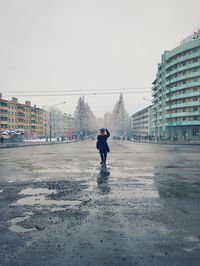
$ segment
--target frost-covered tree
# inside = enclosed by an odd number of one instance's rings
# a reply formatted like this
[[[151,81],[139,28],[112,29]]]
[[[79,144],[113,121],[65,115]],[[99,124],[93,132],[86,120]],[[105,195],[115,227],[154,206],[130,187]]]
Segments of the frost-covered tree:
[[[113,132],[118,135],[126,135],[129,133],[130,127],[130,120],[127,112],[125,108],[123,97],[122,93],[121,92],[119,99],[115,105],[111,116],[110,119],[109,123]]]
[[[97,126],[96,119],[91,109],[87,103],[85,103],[84,97],[80,97],[76,108],[74,116],[75,118],[75,126],[77,133],[85,135],[90,134],[95,131]]]

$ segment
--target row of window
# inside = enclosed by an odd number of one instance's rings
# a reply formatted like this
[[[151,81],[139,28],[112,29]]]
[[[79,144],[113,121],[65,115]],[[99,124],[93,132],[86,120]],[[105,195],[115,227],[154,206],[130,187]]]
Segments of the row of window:
[[[40,115],[36,116],[35,114],[28,114],[13,112],[8,112],[9,115],[16,116],[21,116],[29,118],[33,117],[39,120],[44,119],[44,116],[38,116]]]
[[[194,68],[186,70],[181,71],[172,75],[168,78],[166,79],[169,81],[174,79],[175,78],[184,77],[186,75],[199,72],[200,70],[200,68],[199,67],[195,67],[197,68]]]
[[[190,97],[186,98],[180,99],[170,101],[169,106],[171,105],[185,103],[193,102],[197,102],[199,100],[198,97]]]
[[[10,106],[9,104],[7,105],[8,107],[9,108],[13,110],[20,110],[30,113],[32,112],[38,114],[43,114],[44,111],[42,110],[38,110],[31,108],[26,108],[22,106],[18,105],[14,105]]]
[[[169,68],[168,68],[167,72],[169,72],[173,71],[182,67],[189,66],[190,64],[194,64],[195,63],[200,62],[200,57],[195,57],[197,58],[186,60],[184,61],[176,64]]]
[[[30,112],[28,113],[32,112],[38,114],[42,114],[45,112],[42,110],[40,110],[32,108],[26,107],[19,105],[15,104],[17,105],[8,104],[10,103],[3,101],[0,100],[0,106],[6,107],[14,110],[21,110],[26,112]]]
[[[192,116],[194,117],[182,117],[170,118],[169,117],[168,122],[172,122],[187,121],[198,121],[200,118],[200,117],[196,116]]]
[[[172,62],[182,57],[193,54],[194,53],[200,52],[200,47],[196,47],[196,48],[189,49],[182,52],[178,54],[177,54],[169,59],[169,60],[166,62],[170,64]]]
[[[33,128],[30,126],[19,125],[17,126],[11,126],[7,125],[7,128],[11,129],[22,128],[26,130],[30,130]],[[36,127],[37,131],[44,131],[45,129],[46,128],[40,127]]]
[[[169,88],[179,87],[177,86],[179,86],[188,84],[196,82],[200,82],[200,77],[197,77],[193,78],[187,79],[172,83],[173,84],[169,84],[165,85]]]
[[[196,92],[200,91],[200,87],[194,87],[192,88],[184,89],[170,93],[169,92],[168,96],[171,97],[179,95],[184,94],[195,92]]]
[[[200,110],[200,108],[196,107],[188,108],[184,107],[186,108],[179,108],[175,109],[175,111],[167,113],[169,114],[172,113],[170,114],[174,113],[189,112],[195,112]]]
[[[37,124],[42,124],[45,122],[43,121],[30,120],[20,119],[21,118],[17,119],[10,119],[9,117],[8,121],[13,123],[22,122],[28,124],[34,123]]]

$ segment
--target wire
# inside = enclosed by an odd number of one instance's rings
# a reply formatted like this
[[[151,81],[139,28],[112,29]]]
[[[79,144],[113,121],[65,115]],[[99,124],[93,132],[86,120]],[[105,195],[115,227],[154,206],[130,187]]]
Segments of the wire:
[[[16,97],[49,97],[54,96],[52,97],[59,96],[77,96],[84,95],[82,96],[87,95],[105,95],[118,94],[121,92],[112,92],[108,93],[102,92],[103,93],[99,92],[95,92],[97,93],[83,93],[67,94],[16,94],[11,96]],[[123,92],[123,94],[136,94],[151,93],[151,91],[137,91],[132,92]],[[10,95],[4,95],[4,97],[10,97]]]
[[[86,92],[91,91],[91,92],[98,91],[115,91],[120,90],[118,91],[129,90],[148,89],[151,89],[151,87],[135,87],[133,88],[99,88],[91,89],[93,88],[89,89],[72,89],[56,90],[55,91],[49,90],[42,90],[36,91],[38,90],[24,91],[11,91],[7,92],[7,94],[14,93],[26,93],[28,92],[32,93],[43,92],[41,93],[48,92],[68,92],[81,91],[79,92],[88,91]]]

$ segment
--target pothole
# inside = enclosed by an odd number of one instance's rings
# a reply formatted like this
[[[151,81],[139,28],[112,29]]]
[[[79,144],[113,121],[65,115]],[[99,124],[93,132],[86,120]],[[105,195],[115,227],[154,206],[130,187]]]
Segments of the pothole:
[[[10,220],[7,222],[11,223],[11,226],[9,228],[10,231],[17,233],[25,233],[34,231],[38,231],[37,230],[35,227],[31,228],[25,228],[19,225],[19,223],[24,221],[30,218],[31,218],[32,214],[33,213],[25,213],[25,216],[21,217],[17,217]]]
[[[24,206],[36,206],[34,205],[49,206],[53,205],[60,206],[79,206],[81,203],[81,201],[77,200],[53,200],[47,197],[48,196],[49,196],[52,194],[56,194],[57,192],[57,190],[53,190],[46,188],[27,188],[18,193],[20,195],[24,195],[27,197],[22,198],[11,204],[11,206],[23,205]]]
[[[43,194],[49,194],[56,193],[56,190],[51,190],[47,188],[28,188],[24,189],[17,194],[24,195],[29,195],[31,196]]]

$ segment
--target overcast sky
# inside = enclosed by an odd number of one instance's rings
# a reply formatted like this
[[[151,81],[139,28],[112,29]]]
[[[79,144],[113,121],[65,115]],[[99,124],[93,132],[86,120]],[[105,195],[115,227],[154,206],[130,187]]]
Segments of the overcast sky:
[[[69,89],[130,88],[146,88],[150,93],[142,94],[123,94],[128,113],[132,114],[150,104],[142,97],[151,98],[151,84],[155,77],[161,54],[164,50],[170,50],[179,45],[180,41],[188,35],[196,28],[200,26],[200,0],[82,0],[0,0],[0,90],[4,94],[14,91],[37,91],[48,90],[52,91]],[[78,100],[78,96],[59,96],[57,97],[19,97],[21,103],[30,98],[32,103],[41,107],[45,105],[52,105],[64,101],[68,102],[59,109],[68,113],[73,113]],[[119,95],[93,95],[84,97],[97,116],[112,110]]]

